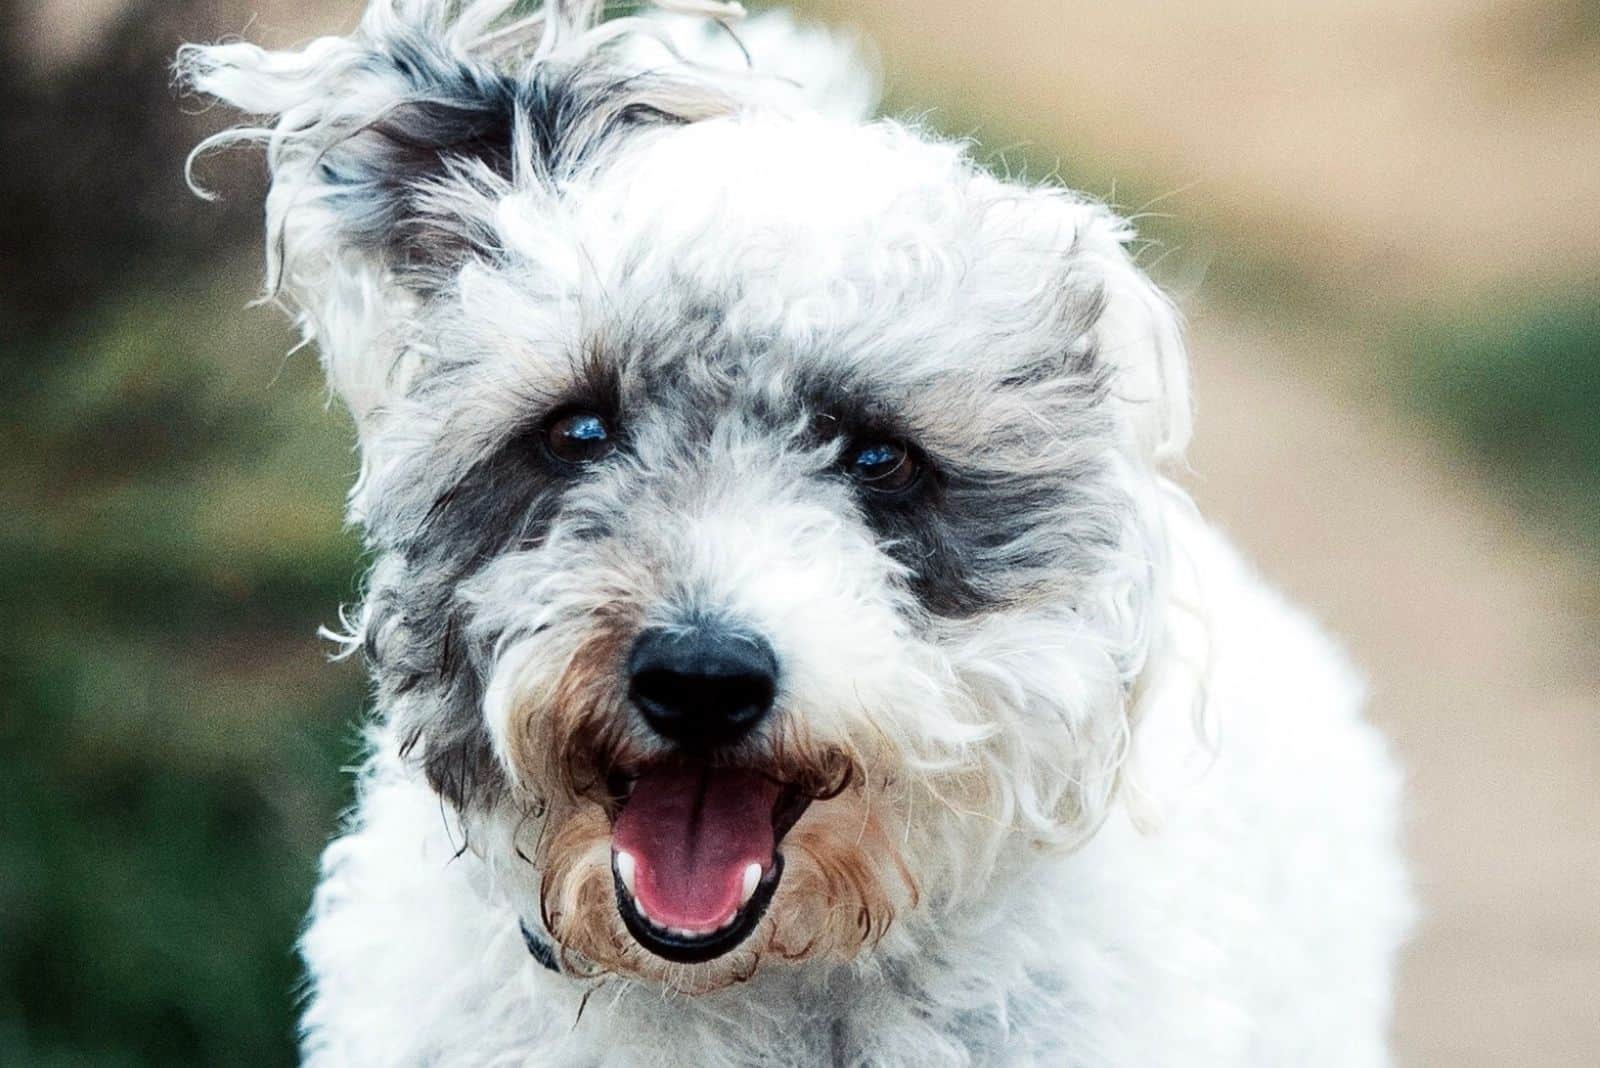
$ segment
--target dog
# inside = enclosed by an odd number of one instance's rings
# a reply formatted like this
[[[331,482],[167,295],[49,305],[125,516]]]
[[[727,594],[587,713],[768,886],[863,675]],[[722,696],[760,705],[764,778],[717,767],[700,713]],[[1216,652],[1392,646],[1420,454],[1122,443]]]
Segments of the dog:
[[[276,52],[240,42],[184,48],[177,65],[185,84],[252,117],[197,148],[262,143],[273,179],[266,200],[267,295],[288,305],[355,421],[361,465],[348,504],[373,559],[362,602],[332,636],[370,663],[376,709],[350,822],[327,850],[301,946],[308,974],[301,1052],[309,1065],[840,1066],[1369,1066],[1386,1064],[1394,966],[1413,912],[1399,841],[1402,773],[1363,716],[1359,676],[1316,626],[1264,584],[1173,483],[1191,427],[1188,370],[1179,315],[1130,256],[1131,226],[1087,196],[991,176],[958,144],[911,123],[874,117],[878,83],[859,43],[774,12],[745,20],[736,4],[678,0],[608,21],[598,0],[374,0],[354,33]]]

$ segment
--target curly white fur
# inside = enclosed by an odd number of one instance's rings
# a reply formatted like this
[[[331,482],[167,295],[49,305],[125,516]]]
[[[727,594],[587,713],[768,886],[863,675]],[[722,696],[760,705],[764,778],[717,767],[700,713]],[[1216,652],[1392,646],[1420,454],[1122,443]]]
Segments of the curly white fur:
[[[302,949],[311,975],[304,1052],[315,1065],[1384,1065],[1394,955],[1411,915],[1397,844],[1400,778],[1379,736],[1360,719],[1360,684],[1330,642],[1241,563],[1163,474],[1189,437],[1188,374],[1177,313],[1128,257],[1129,226],[1085,197],[999,181],[927,131],[869,117],[877,88],[851,44],[777,14],[737,24],[737,5],[678,0],[669,13],[602,22],[597,3],[568,0],[525,15],[513,0],[375,0],[356,34],[274,54],[244,43],[185,49],[179,66],[191,85],[266,121],[207,142],[263,141],[274,176],[267,207],[269,291],[290,303],[359,427],[363,469],[350,502],[377,559],[347,641],[371,656],[380,708],[351,826],[329,849]],[[720,961],[671,967],[630,942],[614,915],[603,803],[572,769],[648,764],[663,752],[618,690],[615,651],[639,632],[710,611],[764,634],[783,666],[778,713],[740,753],[776,768],[850,767],[849,788],[812,806],[790,836],[785,880],[750,943]],[[892,422],[939,470],[941,493],[912,514],[877,515],[837,472],[849,435],[817,431]],[[540,470],[522,452],[542,413],[613,393],[628,433],[626,453],[577,477]],[[557,950],[557,972],[541,967],[524,944],[522,927]]]

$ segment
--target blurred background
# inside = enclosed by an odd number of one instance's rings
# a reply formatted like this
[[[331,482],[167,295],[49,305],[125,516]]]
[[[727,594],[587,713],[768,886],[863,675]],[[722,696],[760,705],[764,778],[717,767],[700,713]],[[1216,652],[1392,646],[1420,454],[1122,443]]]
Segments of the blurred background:
[[[1372,676],[1373,711],[1411,770],[1410,847],[1427,916],[1403,966],[1395,1034],[1405,1065],[1595,1065],[1600,1043],[1600,6],[1595,0],[1191,0],[1184,4],[1063,0],[799,0],[801,11],[859,28],[881,48],[893,110],[974,140],[977,155],[1010,174],[1059,177],[1140,217],[1145,265],[1181,296],[1191,320],[1200,427],[1188,485],[1270,575],[1339,632]],[[238,34],[278,46],[354,25],[357,0],[0,0],[0,329],[9,382],[0,412],[0,1065],[291,1064],[297,967],[291,946],[314,879],[314,859],[346,801],[364,685],[358,664],[328,664],[314,629],[356,592],[359,545],[341,526],[341,495],[355,468],[349,428],[273,309],[244,307],[259,278],[261,162],[245,153],[205,162],[218,205],[189,197],[180,174],[186,148],[226,120],[171,91],[166,65],[179,42]]]

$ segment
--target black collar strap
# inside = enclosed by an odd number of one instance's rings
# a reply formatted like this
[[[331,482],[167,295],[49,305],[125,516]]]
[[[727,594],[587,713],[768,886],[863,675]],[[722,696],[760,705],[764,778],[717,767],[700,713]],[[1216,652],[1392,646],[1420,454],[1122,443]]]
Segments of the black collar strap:
[[[519,919],[520,930],[526,947],[535,960],[547,970],[560,974],[560,967],[556,952],[548,939],[530,929],[526,922]]]

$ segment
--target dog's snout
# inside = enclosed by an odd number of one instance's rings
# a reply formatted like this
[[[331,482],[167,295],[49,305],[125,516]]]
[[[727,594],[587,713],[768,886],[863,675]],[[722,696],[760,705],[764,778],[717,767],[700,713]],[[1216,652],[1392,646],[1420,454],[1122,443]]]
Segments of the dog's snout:
[[[719,625],[700,625],[686,629],[651,629],[640,634],[627,663],[630,698],[653,730],[663,737],[688,749],[706,749],[733,743],[750,731],[771,709],[777,688],[777,660],[769,644],[758,636]]]

